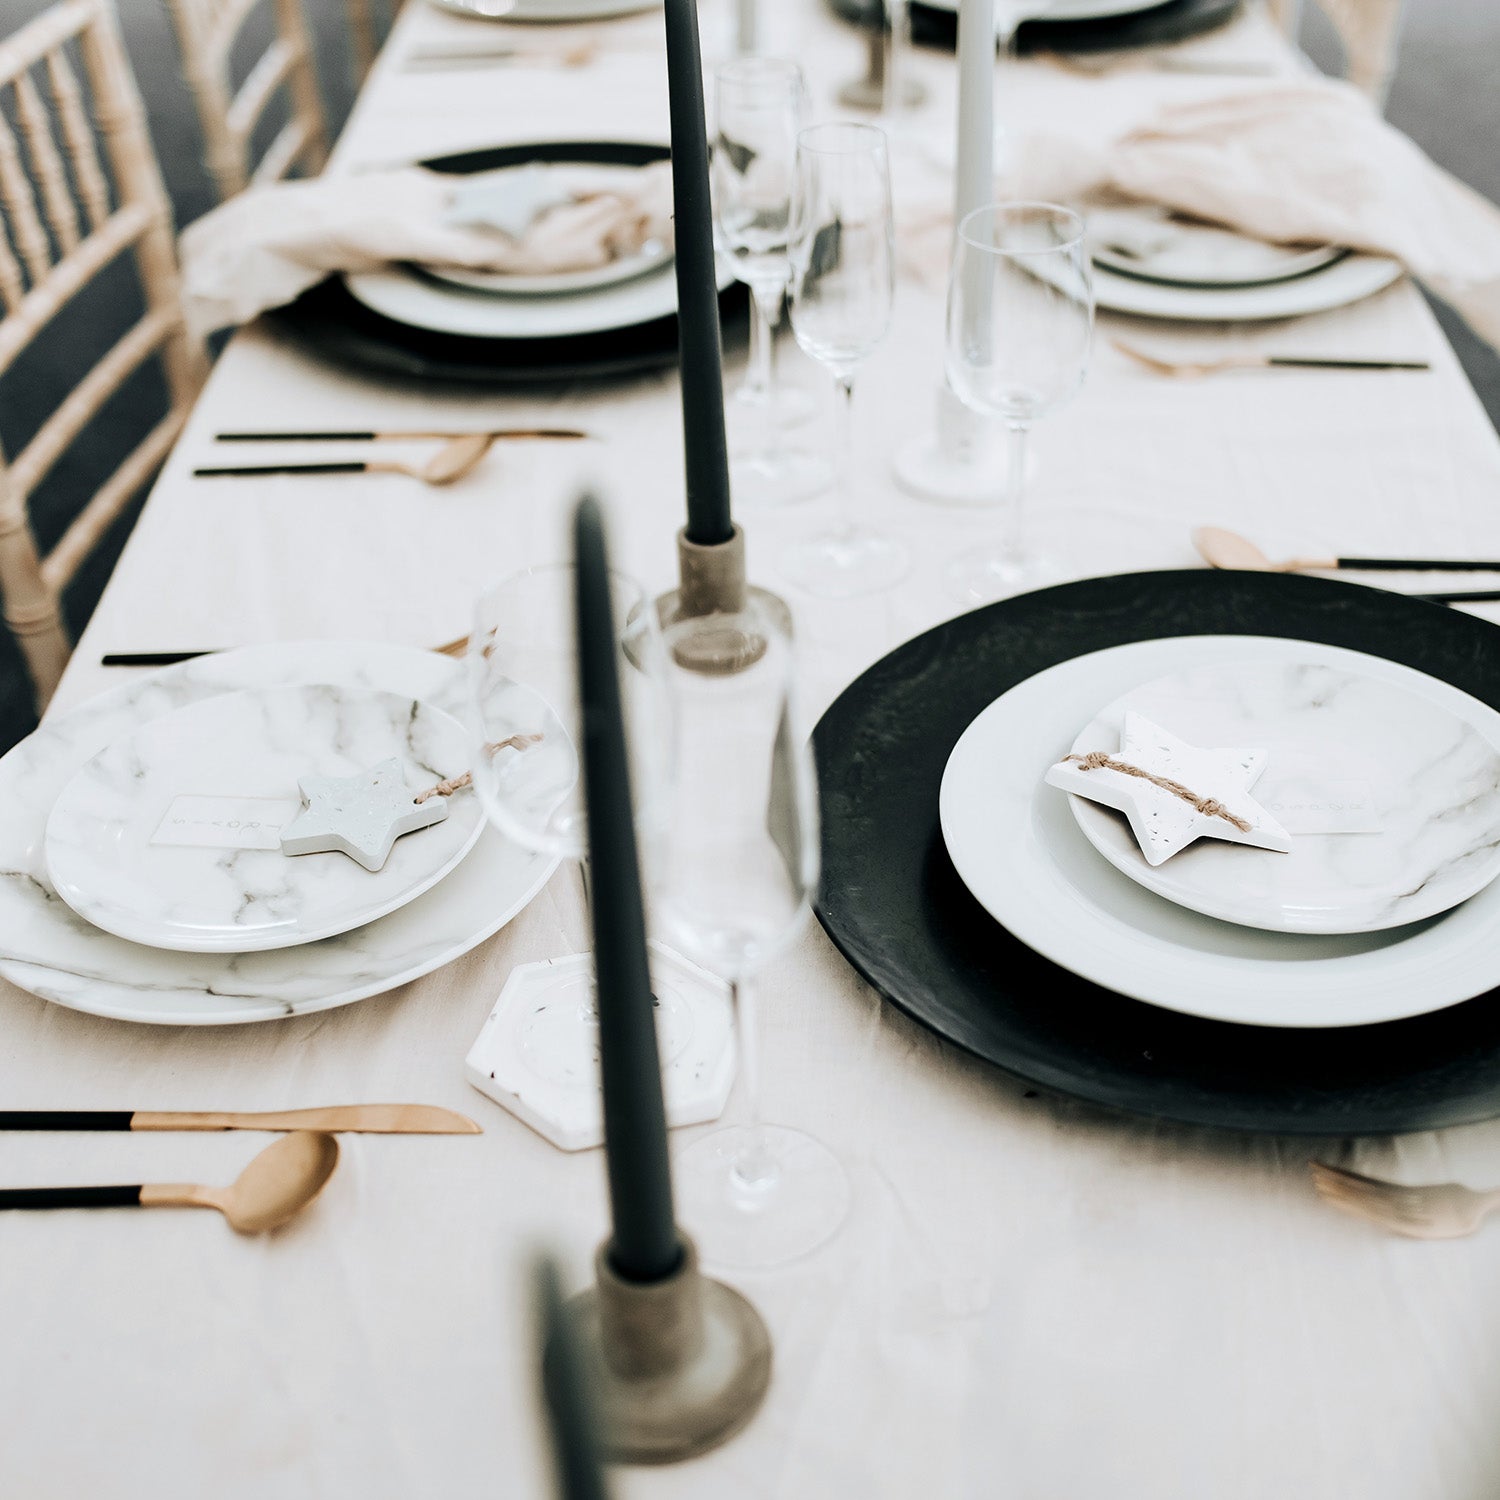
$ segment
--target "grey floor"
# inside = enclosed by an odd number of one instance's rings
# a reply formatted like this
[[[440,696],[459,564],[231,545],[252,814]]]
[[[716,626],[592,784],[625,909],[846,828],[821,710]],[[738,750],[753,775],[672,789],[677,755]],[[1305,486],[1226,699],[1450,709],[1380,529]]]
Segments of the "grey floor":
[[[1500,194],[1500,91],[1493,86],[1500,58],[1500,5],[1493,0],[1408,0],[1400,63],[1389,104],[1388,116],[1443,165],[1498,203]],[[0,385],[0,440],[6,452],[15,453],[67,392],[84,367],[129,325],[135,293],[124,265],[54,323],[48,337]],[[201,162],[201,141],[190,98],[178,72],[175,42],[163,0],[116,0],[179,225],[187,223],[212,205],[213,193]],[[45,547],[147,425],[149,411],[163,399],[147,377],[121,393],[50,478],[33,505],[39,538]],[[338,129],[351,99],[341,0],[303,0],[312,22],[332,125]],[[30,692],[9,634],[0,629],[0,749],[7,748],[34,726]],[[1439,307],[1438,312],[1491,416],[1500,427],[1500,359]],[[128,534],[134,515],[126,517],[76,581],[65,601],[74,632],[86,623]],[[1323,66],[1336,66],[1337,45],[1311,6],[1303,43]],[[42,8],[41,0],[0,0],[0,35],[8,34]]]

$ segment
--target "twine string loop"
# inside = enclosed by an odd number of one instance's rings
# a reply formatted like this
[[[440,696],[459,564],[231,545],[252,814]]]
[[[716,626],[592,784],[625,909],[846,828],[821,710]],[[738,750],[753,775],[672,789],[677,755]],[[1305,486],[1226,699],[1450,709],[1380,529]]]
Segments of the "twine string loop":
[[[1250,832],[1253,824],[1232,812],[1216,799],[1201,796],[1179,782],[1155,774],[1126,762],[1120,761],[1103,751],[1094,751],[1083,754],[1070,754],[1064,758],[1064,763],[1077,763],[1083,771],[1107,769],[1148,781],[1193,806],[1196,811],[1205,816],[1221,818],[1242,832]]]

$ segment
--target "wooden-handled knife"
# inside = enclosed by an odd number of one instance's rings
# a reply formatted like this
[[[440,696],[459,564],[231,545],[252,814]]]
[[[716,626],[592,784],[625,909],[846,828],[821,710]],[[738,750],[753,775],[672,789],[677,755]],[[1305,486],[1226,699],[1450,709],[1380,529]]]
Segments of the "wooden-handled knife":
[[[443,1107],[415,1104],[364,1104],[265,1112],[157,1111],[0,1111],[0,1131],[211,1131],[230,1130],[347,1132],[397,1134],[479,1134],[482,1128],[469,1118]]]

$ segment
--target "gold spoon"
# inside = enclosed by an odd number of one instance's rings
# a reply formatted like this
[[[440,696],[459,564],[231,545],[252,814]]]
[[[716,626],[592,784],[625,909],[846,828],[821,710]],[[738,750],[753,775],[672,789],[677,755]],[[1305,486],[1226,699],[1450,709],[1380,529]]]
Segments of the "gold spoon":
[[[1199,553],[1213,568],[1286,573],[1319,570],[1500,572],[1500,562],[1474,559],[1438,559],[1339,557],[1305,557],[1273,562],[1251,541],[1227,529],[1209,526],[1197,528],[1192,532],[1192,542]]]
[[[1428,362],[1375,359],[1255,354],[1233,355],[1205,361],[1169,360],[1113,337],[1110,342],[1123,355],[1155,373],[1174,378],[1197,378],[1227,371],[1278,368],[1295,368],[1355,370],[1428,370]]]
[[[185,1184],[158,1184],[0,1190],[0,1208],[35,1209],[126,1206],[189,1206],[217,1209],[237,1232],[252,1234],[271,1230],[289,1221],[318,1195],[338,1164],[339,1148],[335,1137],[326,1133],[301,1131],[285,1135],[255,1157],[233,1183],[226,1187]]]
[[[497,440],[498,433],[474,433],[457,436],[446,441],[423,463],[415,464],[389,459],[376,459],[336,462],[291,463],[255,466],[207,467],[193,469],[193,477],[241,477],[290,474],[390,473],[411,477],[432,486],[444,486],[459,480],[476,468]]]

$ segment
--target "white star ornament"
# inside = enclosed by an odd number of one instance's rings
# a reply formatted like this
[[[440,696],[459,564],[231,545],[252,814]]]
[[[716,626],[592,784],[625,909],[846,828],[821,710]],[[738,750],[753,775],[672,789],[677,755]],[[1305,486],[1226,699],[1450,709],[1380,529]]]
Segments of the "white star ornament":
[[[399,836],[439,823],[448,815],[447,800],[438,796],[417,804],[405,780],[400,761],[392,757],[371,769],[349,777],[310,776],[298,781],[306,806],[282,831],[280,845],[286,856],[323,852],[342,852],[372,872],[382,868]]]
[[[1250,790],[1267,766],[1269,755],[1265,749],[1202,748],[1186,743],[1134,711],[1126,711],[1120,747],[1109,758],[1190,789],[1202,803],[1210,799],[1249,826],[1243,829],[1217,811],[1208,811],[1145,778],[1107,767],[1088,769],[1073,759],[1055,763],[1046,774],[1046,783],[1124,812],[1148,864],[1155,867],[1200,838],[1207,837],[1278,852],[1291,852],[1291,836],[1252,798]]]

